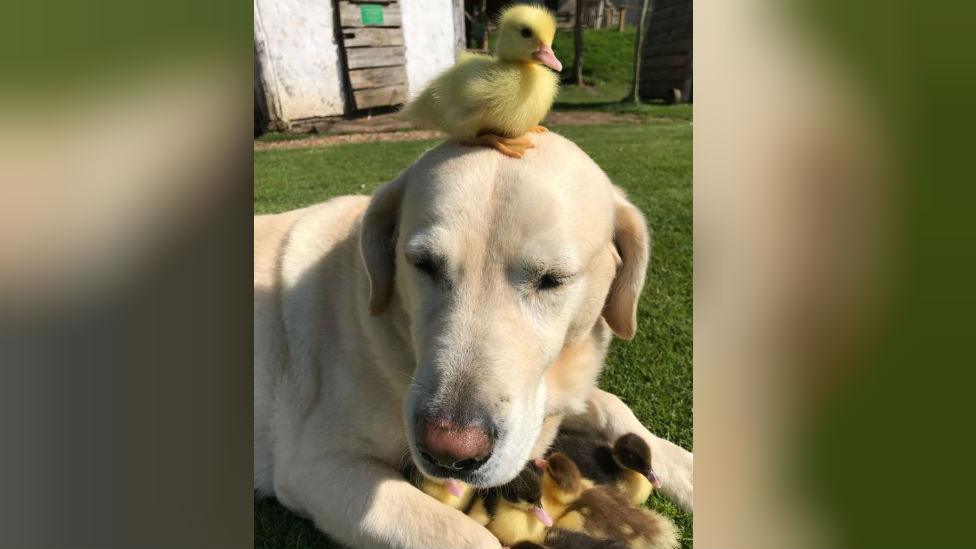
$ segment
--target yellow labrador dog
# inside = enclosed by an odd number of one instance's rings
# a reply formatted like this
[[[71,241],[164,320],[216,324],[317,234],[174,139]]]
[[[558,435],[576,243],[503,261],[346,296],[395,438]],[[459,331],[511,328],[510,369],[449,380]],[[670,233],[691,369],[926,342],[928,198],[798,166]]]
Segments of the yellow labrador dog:
[[[692,508],[692,454],[651,434],[618,398],[595,387],[612,333],[627,340],[635,334],[637,305],[649,258],[649,235],[643,217],[588,156],[563,137],[540,134],[536,150],[517,161],[491,150],[446,143],[432,150],[371,197],[347,196],[293,212],[255,218],[255,491],[275,495],[288,508],[307,517],[335,539],[357,548],[496,549],[500,543],[477,522],[423,494],[403,479],[399,470],[408,458],[427,476],[458,479],[477,486],[501,485],[516,476],[530,458],[542,456],[561,422],[583,422],[614,436],[636,431],[649,442],[663,492],[685,509]]]

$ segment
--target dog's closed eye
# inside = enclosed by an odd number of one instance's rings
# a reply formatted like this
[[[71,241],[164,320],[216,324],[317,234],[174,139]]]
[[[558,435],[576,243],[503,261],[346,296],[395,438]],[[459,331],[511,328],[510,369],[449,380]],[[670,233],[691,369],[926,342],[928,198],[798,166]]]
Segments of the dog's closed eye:
[[[554,289],[559,287],[563,284],[562,280],[552,273],[544,273],[539,279],[536,287],[540,290],[547,290]]]
[[[538,276],[535,283],[536,289],[540,291],[549,291],[557,289],[561,287],[571,280],[573,275],[569,274],[561,273],[550,271],[546,271]]]
[[[443,278],[442,268],[440,262],[429,256],[424,256],[415,259],[412,263],[415,268],[435,280],[439,280]]]

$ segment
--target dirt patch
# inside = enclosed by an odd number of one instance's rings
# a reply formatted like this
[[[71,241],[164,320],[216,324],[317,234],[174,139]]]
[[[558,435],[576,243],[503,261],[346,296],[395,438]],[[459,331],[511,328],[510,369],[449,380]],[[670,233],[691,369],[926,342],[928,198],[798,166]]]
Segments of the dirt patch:
[[[321,135],[310,134],[308,138],[286,141],[264,142],[258,141],[254,142],[254,150],[289,149],[335,145],[339,144],[381,141],[407,141],[433,139],[444,136],[438,131],[414,130],[398,131],[411,127],[400,119],[396,113],[390,113],[363,119],[343,120],[320,125],[315,128]],[[606,124],[640,124],[640,118],[634,114],[622,114],[597,111],[558,111],[549,113],[544,121],[544,125],[563,125],[568,126]]]
[[[547,125],[586,125],[632,123],[635,124],[640,123],[641,119],[637,115],[629,113],[611,113],[599,111],[555,111],[549,113],[543,122]]]
[[[441,132],[415,130],[413,131],[389,132],[360,133],[320,136],[297,140],[270,142],[254,142],[254,150],[283,149],[290,149],[311,147],[328,146],[340,144],[385,141],[408,141],[434,139],[442,136]]]

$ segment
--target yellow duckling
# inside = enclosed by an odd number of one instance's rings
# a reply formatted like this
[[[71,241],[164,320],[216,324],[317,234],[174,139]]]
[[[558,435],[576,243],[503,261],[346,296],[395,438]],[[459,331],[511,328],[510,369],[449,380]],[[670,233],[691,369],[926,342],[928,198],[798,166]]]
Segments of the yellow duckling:
[[[541,472],[530,465],[511,482],[501,487],[481,491],[480,497],[476,500],[468,514],[494,534],[504,546],[509,546],[523,541],[542,543],[553,523],[552,516],[542,507]]]
[[[560,431],[552,447],[568,456],[577,465],[583,476],[597,484],[616,486],[633,504],[638,505],[647,500],[654,488],[659,488],[661,483],[651,467],[651,451],[645,440],[631,432],[618,438],[611,448],[600,435],[589,431],[565,430]]]
[[[475,492],[474,488],[467,484],[455,479],[442,479],[429,477],[421,473],[413,464],[405,466],[403,472],[405,477],[415,486],[441,503],[462,511],[468,508]]]
[[[563,67],[551,48],[556,28],[555,20],[549,11],[538,6],[516,5],[508,8],[501,14],[495,56],[461,53],[455,66],[440,74],[414,99],[403,108],[402,115],[418,127],[440,130],[456,138],[464,145],[493,147],[509,157],[521,158],[526,150],[535,146],[526,136],[527,132],[545,132],[539,124],[550,109],[558,89],[558,73]]]
[[[625,496],[614,488],[603,486],[584,487],[583,478],[575,464],[565,454],[557,453],[549,457],[543,481],[543,502],[556,517],[555,526],[559,529],[582,533],[591,538],[613,540],[624,544],[630,549],[675,549],[679,544],[676,527],[669,519],[653,511],[632,506]]]

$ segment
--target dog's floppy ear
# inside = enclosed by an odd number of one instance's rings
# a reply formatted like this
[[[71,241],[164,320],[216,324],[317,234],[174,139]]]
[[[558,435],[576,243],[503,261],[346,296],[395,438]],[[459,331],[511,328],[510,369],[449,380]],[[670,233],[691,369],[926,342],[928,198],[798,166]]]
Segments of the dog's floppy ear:
[[[644,282],[650,254],[650,236],[643,215],[633,204],[629,202],[623,192],[614,186],[615,198],[615,214],[613,244],[614,249],[619,256],[617,271],[604,305],[603,316],[610,327],[618,337],[627,340],[632,339],[636,332],[637,316],[637,306]]]
[[[369,314],[374,316],[382,313],[387,307],[393,290],[395,267],[396,228],[399,215],[399,207],[403,192],[403,182],[401,177],[378,189],[374,194],[364,215],[360,231],[360,246],[363,262],[370,284]]]

